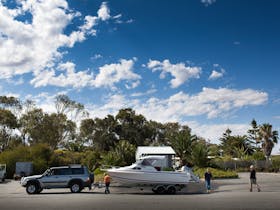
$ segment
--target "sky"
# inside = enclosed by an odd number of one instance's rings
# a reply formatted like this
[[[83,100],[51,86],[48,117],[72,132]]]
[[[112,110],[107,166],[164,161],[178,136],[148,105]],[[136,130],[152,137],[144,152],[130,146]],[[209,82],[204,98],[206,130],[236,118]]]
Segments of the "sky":
[[[49,112],[54,112],[54,97],[60,94],[66,94],[73,100],[85,105],[92,118],[98,117],[102,118],[109,114],[115,115],[122,108],[131,108],[148,119],[160,122],[177,122],[189,126],[194,134],[198,135],[214,143],[219,143],[219,139],[227,128],[232,129],[234,135],[245,135],[253,118],[258,124],[269,123],[273,125],[273,129],[280,131],[280,92],[279,88],[280,64],[280,15],[279,11],[280,1],[274,0],[143,0],[113,0],[109,1],[85,0],[0,0],[0,95],[15,96],[24,101],[28,99],[35,101],[38,106]],[[280,142],[274,148],[273,153],[280,153]]]

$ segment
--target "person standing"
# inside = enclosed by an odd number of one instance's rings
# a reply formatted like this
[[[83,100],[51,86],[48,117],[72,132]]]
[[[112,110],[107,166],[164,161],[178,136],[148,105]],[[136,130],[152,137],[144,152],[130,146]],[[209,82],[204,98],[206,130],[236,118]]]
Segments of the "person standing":
[[[256,177],[256,171],[253,165],[251,165],[250,168],[250,192],[254,191],[253,190],[253,184],[257,186],[258,192],[260,192],[260,187],[257,182]]]
[[[110,176],[106,173],[104,175],[105,192],[105,194],[110,194],[109,185],[110,187],[110,178],[111,180]]]
[[[211,183],[212,175],[209,169],[208,167],[205,173],[205,181],[207,193],[210,193],[211,191]]]

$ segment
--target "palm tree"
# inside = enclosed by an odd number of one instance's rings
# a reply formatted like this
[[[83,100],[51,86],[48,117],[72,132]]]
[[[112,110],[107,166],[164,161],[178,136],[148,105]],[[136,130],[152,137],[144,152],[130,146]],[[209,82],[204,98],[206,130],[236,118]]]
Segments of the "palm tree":
[[[278,141],[278,131],[274,130],[273,132],[272,127],[272,125],[265,123],[266,124],[262,124],[259,128],[259,137],[262,142],[262,146],[264,154],[266,157],[267,161],[268,161],[275,143],[279,142]]]
[[[181,160],[183,165],[185,165],[192,162],[192,150],[194,142],[197,140],[197,136],[193,135],[191,135],[191,129],[185,126],[183,129],[173,135],[171,141],[171,145],[172,147],[175,151],[177,156],[180,157]]]

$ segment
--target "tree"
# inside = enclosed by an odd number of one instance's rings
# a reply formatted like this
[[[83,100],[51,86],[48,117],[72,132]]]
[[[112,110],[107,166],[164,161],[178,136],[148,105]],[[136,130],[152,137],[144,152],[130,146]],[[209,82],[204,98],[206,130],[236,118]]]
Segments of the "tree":
[[[111,148],[111,150],[107,153],[103,155],[103,163],[104,165],[117,166],[124,166],[132,164],[134,161],[135,163],[135,153],[136,149],[135,145],[131,144],[126,140],[120,140],[117,144],[115,148]]]
[[[248,136],[249,140],[251,140],[252,144],[254,141],[255,145],[255,149],[258,150],[259,150],[259,148],[260,140],[258,136],[259,132],[259,128],[255,119],[253,119],[251,123],[251,127],[248,131]]]
[[[197,137],[196,136],[191,134],[191,130],[189,127],[185,126],[183,126],[179,131],[170,133],[168,137],[172,147],[175,151],[177,156],[180,157],[181,160],[183,165],[190,164],[192,163],[192,153],[193,145],[197,139]]]
[[[144,145],[160,145],[165,144],[165,138],[164,125],[161,123],[154,121],[151,120],[146,123],[146,134],[147,132],[146,140],[144,143]]]
[[[68,116],[71,120],[75,120],[80,114],[82,117],[87,116],[88,116],[88,114],[85,110],[84,105],[75,101],[71,100],[67,95],[62,94],[55,97],[55,105],[57,112],[57,114],[64,114]]]
[[[121,109],[116,116],[116,120],[119,125],[117,134],[119,135],[119,139],[124,139],[128,140],[131,144],[137,145],[143,145],[145,141],[145,139],[149,138],[147,130],[147,122],[144,116],[142,115],[137,115],[134,110],[130,109],[132,108],[129,108],[125,109]]]
[[[207,166],[208,164],[208,146],[206,142],[206,141],[201,140],[194,144],[192,151],[192,162],[195,166],[200,167],[202,168]]]
[[[28,141],[30,144],[45,143],[49,145],[53,149],[57,148],[60,145],[65,145],[69,141],[74,140],[76,127],[75,123],[67,119],[66,115],[53,113],[54,114],[48,114],[44,113],[41,109],[35,109],[23,115],[20,120],[21,124],[23,127],[23,131],[28,137]]]
[[[253,146],[252,148],[251,141],[250,142],[246,135],[243,136],[237,135],[238,136],[233,136],[231,135],[232,131],[229,129],[227,129],[223,135],[223,136],[224,137],[220,138],[221,144],[221,149],[222,149],[224,154],[233,157],[237,157],[238,159],[241,153],[241,151],[245,152],[246,155],[252,155],[254,151]]]
[[[271,154],[272,150],[274,146],[278,141],[279,136],[278,135],[278,131],[272,129],[272,125],[267,123],[263,124],[259,127],[259,136],[262,143],[262,146],[264,154],[265,156],[268,161]]]
[[[117,132],[118,127],[117,123],[115,119],[112,115],[109,115],[103,119],[97,118],[93,119],[95,120],[90,119],[86,119],[82,120],[80,128],[80,139],[84,139],[84,143],[94,147],[96,149],[102,151],[109,151],[111,147],[114,147],[116,143],[119,139]]]
[[[15,97],[11,96],[11,97],[4,96],[0,96],[0,104],[2,108],[7,109],[11,109],[10,111],[16,110],[20,110],[22,107],[20,100]]]
[[[18,127],[17,119],[15,115],[9,110],[4,109],[0,108],[0,152],[3,151],[8,147],[13,135],[14,135],[13,130]]]

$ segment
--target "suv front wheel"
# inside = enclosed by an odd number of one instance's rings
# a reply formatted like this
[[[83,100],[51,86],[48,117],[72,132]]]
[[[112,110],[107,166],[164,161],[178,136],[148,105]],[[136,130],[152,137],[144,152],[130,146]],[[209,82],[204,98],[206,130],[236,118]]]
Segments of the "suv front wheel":
[[[81,191],[82,189],[81,183],[77,182],[72,182],[70,185],[70,189],[72,193],[77,193]]]
[[[29,194],[36,194],[38,192],[39,188],[37,184],[33,182],[29,183],[28,183],[26,187],[26,192]]]

